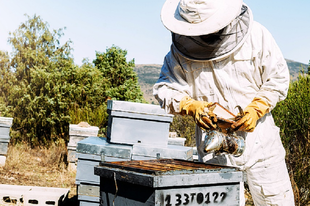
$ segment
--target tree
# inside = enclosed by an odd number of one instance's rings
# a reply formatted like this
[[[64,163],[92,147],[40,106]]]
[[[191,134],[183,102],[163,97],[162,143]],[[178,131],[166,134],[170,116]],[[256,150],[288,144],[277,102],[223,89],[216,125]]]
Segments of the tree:
[[[113,47],[107,49],[105,53],[96,52],[96,59],[93,61],[96,67],[100,70],[103,77],[107,83],[107,87],[105,93],[105,97],[117,100],[129,101],[140,102],[146,102],[143,98],[143,94],[138,83],[138,79],[137,75],[133,70],[135,65],[133,60],[127,62],[126,59],[127,51],[115,46],[111,46]]]
[[[13,108],[13,123],[12,127],[13,131],[11,134],[13,141],[18,142],[22,141],[30,143],[32,146],[39,145],[46,145],[60,138],[68,139],[68,128],[70,118],[68,114],[68,103],[65,98],[70,92],[70,85],[64,83],[63,76],[66,72],[75,68],[71,54],[71,42],[67,41],[62,46],[59,41],[63,34],[62,29],[50,31],[47,23],[43,22],[39,16],[34,15],[33,19],[28,16],[28,21],[22,23],[14,33],[10,33],[9,42],[13,45],[12,56],[10,63],[6,69],[11,71],[14,76],[10,81],[10,91],[5,91],[1,97],[7,96],[6,106]]]
[[[71,85],[69,98],[68,100],[70,104],[69,112],[70,114],[72,124],[77,124],[82,121],[85,121],[92,125],[97,126],[101,129],[100,132],[104,133],[107,120],[108,116],[107,112],[105,91],[107,90],[107,80],[103,78],[101,72],[92,64],[87,61],[83,61],[83,65],[82,66],[70,71],[71,72],[64,75],[67,77],[66,84]]]
[[[60,45],[60,39],[63,35],[63,29],[50,31],[48,24],[42,21],[40,17],[35,15],[32,19],[28,16],[27,22],[21,24],[15,32],[10,34],[9,41],[13,45],[13,50],[11,59],[6,52],[0,52],[0,112],[9,113],[13,116],[13,122],[11,135],[13,142],[25,142],[33,146],[41,145],[48,146],[52,143],[62,139],[68,141],[70,123],[76,124],[82,121],[86,121],[92,125],[98,126],[104,133],[108,118],[106,103],[107,99],[113,99],[139,102],[143,102],[143,96],[138,83],[136,74],[133,70],[134,61],[126,62],[126,51],[114,46],[108,49],[106,53],[97,53],[97,58],[92,65],[85,59],[81,67],[74,64],[71,52],[71,40]]]
[[[15,77],[13,72],[11,71],[10,66],[10,60],[9,56],[7,52],[0,51],[0,99],[0,116],[4,116],[11,117],[12,115],[12,109],[11,107],[7,107],[8,103],[8,94],[9,94],[14,82],[15,82]]]
[[[10,33],[9,41],[13,47],[13,56],[11,62],[11,66],[15,69],[17,81],[26,81],[29,83],[31,80],[31,75],[30,73],[32,69],[38,66],[40,67],[45,66],[46,71],[52,72],[48,66],[52,62],[61,67],[64,67],[67,63],[72,64],[73,60],[71,56],[71,41],[67,41],[62,45],[60,45],[60,39],[63,35],[63,29],[56,30],[50,31],[49,28],[48,23],[42,21],[40,16],[34,15],[33,19],[28,16],[28,21],[22,23],[19,27],[14,33]]]
[[[112,46],[111,48],[106,49],[105,53],[96,52],[96,58],[93,62],[95,66],[100,72],[102,77],[105,84],[104,92],[101,96],[105,99],[104,104],[105,110],[104,114],[100,114],[106,116],[106,118],[102,127],[101,128],[101,133],[106,133],[107,129],[107,120],[108,116],[106,108],[106,103],[108,99],[117,100],[137,102],[146,102],[143,98],[143,94],[139,85],[137,75],[134,71],[134,60],[127,62],[126,56],[128,52],[116,46]]]

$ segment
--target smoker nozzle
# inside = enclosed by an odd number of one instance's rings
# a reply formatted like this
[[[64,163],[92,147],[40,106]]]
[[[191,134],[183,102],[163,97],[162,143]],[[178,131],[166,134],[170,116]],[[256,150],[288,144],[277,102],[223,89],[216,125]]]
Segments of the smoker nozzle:
[[[243,154],[245,147],[245,142],[243,137],[235,135],[236,134],[231,133],[227,134],[214,130],[213,130],[206,133],[204,143],[204,148],[205,152],[210,153],[210,152],[221,153],[226,153],[234,155],[236,157],[240,156]]]

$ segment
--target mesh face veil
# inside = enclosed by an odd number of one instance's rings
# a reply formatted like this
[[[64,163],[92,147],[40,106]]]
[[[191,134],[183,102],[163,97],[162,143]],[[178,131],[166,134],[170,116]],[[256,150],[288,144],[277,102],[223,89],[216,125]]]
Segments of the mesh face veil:
[[[247,7],[243,4],[240,15],[236,18],[228,25],[226,27],[215,33],[210,34],[201,36],[186,36],[172,33],[172,39],[173,43],[176,47],[183,55],[192,59],[201,60],[207,60],[221,56],[231,51],[241,42],[248,31],[250,22],[250,15]]]

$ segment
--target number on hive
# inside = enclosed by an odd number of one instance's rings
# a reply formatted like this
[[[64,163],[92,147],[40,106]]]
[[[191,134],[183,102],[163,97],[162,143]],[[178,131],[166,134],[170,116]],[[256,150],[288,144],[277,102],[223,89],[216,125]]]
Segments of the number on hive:
[[[165,206],[172,206],[171,201],[171,196],[169,195],[167,195],[165,199],[165,202],[167,202]]]
[[[181,194],[175,194],[175,200],[176,202],[172,204],[171,201],[171,196],[170,194],[166,195],[165,200],[165,206],[174,206],[187,205],[195,200],[197,204],[210,204],[211,202],[216,203],[223,202],[225,199],[227,195],[227,193],[223,192],[219,194],[218,192],[214,192],[210,194],[210,192],[208,192],[205,194],[204,194],[201,192],[197,193],[191,193],[190,195],[185,193],[183,195]]]

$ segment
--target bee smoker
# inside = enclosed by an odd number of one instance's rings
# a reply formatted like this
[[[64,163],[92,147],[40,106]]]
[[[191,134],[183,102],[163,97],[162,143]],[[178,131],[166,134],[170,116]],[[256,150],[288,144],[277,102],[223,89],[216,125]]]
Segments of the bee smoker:
[[[219,131],[214,130],[208,131],[205,136],[204,145],[204,151],[208,153],[213,152],[217,154],[222,153],[226,153],[234,155],[236,157],[240,156],[243,154],[245,147],[245,141],[243,137],[239,136],[238,136],[234,133],[224,133]]]

